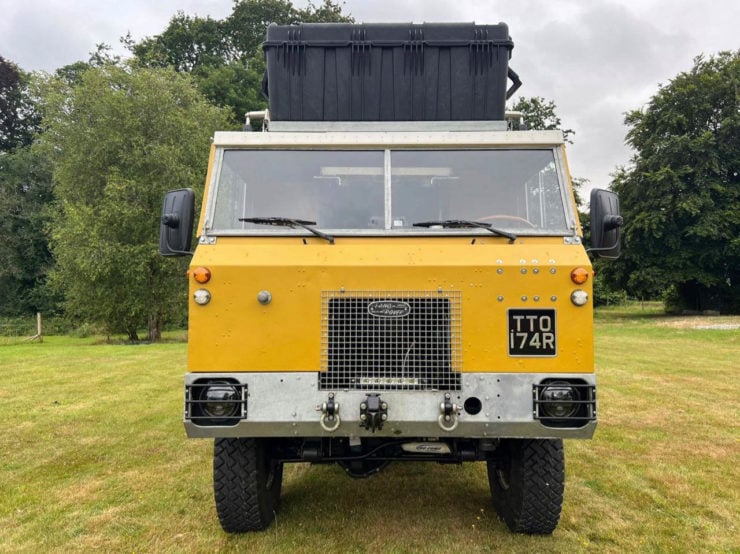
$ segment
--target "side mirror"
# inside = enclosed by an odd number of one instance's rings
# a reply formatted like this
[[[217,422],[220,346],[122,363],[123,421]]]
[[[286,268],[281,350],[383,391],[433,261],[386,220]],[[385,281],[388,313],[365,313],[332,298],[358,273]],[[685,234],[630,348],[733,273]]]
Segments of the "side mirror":
[[[164,256],[175,256],[190,255],[194,217],[194,202],[195,196],[192,189],[180,189],[166,193],[163,204],[160,225],[159,253]]]
[[[618,195],[610,191],[599,189],[592,189],[590,197],[591,245],[590,252],[594,252],[598,257],[615,259],[620,255],[621,246],[620,229],[623,224],[623,219],[620,214],[619,201]]]

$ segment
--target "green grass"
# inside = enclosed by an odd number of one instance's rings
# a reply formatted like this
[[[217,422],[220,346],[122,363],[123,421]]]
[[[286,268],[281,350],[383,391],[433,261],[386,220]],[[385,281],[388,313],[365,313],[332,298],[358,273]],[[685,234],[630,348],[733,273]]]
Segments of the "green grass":
[[[611,308],[597,312],[596,346],[599,381],[599,427],[593,441],[566,441],[567,476],[565,501],[560,525],[551,537],[512,536],[491,510],[484,465],[396,464],[372,479],[351,481],[338,466],[288,465],[278,521],[264,533],[240,536],[225,536],[218,524],[211,493],[211,441],[187,439],[180,423],[185,351],[184,343],[133,346],[99,344],[96,339],[45,337],[44,342],[0,346],[0,456],[0,552],[76,551],[157,552],[321,552],[605,552],[740,552],[737,523],[740,515],[740,446],[737,373],[740,356],[740,330],[698,330],[691,319],[666,318],[652,307]]]

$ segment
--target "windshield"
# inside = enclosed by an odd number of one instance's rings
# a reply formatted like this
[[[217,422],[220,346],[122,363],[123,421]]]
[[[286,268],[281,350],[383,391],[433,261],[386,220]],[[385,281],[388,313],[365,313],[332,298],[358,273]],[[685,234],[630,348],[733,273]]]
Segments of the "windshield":
[[[461,231],[446,229],[445,222],[449,220],[478,222],[519,234],[564,234],[568,232],[564,197],[552,149],[490,150],[333,150],[225,150],[216,184],[216,194],[210,228],[214,233],[264,232],[274,234],[286,233],[286,229],[240,220],[269,217],[290,218],[314,222],[317,228],[338,232],[396,231],[420,233]],[[421,222],[430,224],[422,228],[414,225]],[[467,231],[482,232],[471,226]]]

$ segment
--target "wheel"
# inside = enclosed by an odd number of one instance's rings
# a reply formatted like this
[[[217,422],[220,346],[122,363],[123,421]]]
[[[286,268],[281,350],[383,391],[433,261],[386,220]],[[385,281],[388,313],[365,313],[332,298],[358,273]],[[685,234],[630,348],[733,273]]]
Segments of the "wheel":
[[[487,461],[488,477],[495,510],[513,532],[531,534],[551,534],[559,522],[564,492],[564,455],[562,439],[506,439],[501,441],[492,459]]]
[[[283,468],[282,464],[276,463],[272,457],[270,443],[263,439],[229,438],[216,438],[214,442],[214,494],[216,507],[220,523],[225,532],[236,533],[264,530],[272,522],[279,505]]]

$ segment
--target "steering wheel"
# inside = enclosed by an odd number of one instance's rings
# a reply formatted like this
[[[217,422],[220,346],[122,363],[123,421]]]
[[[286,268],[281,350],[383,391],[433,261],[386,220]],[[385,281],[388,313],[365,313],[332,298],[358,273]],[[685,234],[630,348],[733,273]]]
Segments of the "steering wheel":
[[[518,216],[503,214],[493,214],[485,217],[477,218],[476,221],[485,222],[492,220],[501,219],[505,219],[518,222],[523,223],[532,228],[535,228],[536,226],[528,220],[524,218]]]

